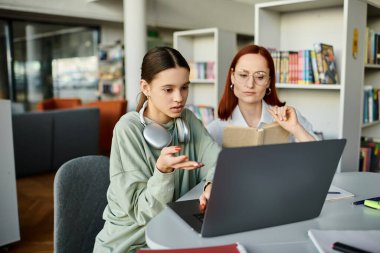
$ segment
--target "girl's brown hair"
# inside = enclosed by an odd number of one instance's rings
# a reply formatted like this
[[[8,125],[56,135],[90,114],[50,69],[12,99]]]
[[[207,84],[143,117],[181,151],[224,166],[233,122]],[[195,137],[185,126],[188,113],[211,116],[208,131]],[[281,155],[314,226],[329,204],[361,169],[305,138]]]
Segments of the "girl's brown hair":
[[[156,47],[149,50],[144,56],[141,68],[141,79],[142,79],[149,83],[154,79],[157,74],[164,70],[172,68],[181,67],[185,68],[190,71],[190,67],[184,57],[175,49],[168,47]],[[137,113],[141,108],[143,104],[148,98],[142,93],[141,93],[139,101],[136,108]]]

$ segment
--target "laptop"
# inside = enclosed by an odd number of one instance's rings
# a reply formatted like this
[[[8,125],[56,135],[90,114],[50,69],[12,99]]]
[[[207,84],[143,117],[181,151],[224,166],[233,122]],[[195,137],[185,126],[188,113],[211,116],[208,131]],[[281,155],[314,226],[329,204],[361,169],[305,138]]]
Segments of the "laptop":
[[[204,213],[199,210],[199,199],[169,203],[168,206],[196,231],[203,237],[210,237],[276,226],[311,219],[319,216],[335,173],[346,142],[345,138],[330,140],[245,147],[231,148],[224,148],[219,154],[216,167],[211,195]]]

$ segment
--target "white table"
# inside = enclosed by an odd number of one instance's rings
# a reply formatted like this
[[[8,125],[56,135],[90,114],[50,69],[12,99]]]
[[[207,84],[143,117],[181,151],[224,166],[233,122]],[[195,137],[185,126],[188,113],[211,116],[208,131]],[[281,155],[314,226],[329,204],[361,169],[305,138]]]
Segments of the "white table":
[[[373,229],[380,230],[380,211],[363,206],[356,206],[352,205],[353,201],[367,198],[380,196],[380,173],[345,172],[336,174],[332,184],[355,194],[355,197],[325,202],[320,216],[310,220],[284,225],[245,232],[209,238],[203,238],[197,233],[191,229],[188,225],[169,208],[164,209],[161,213],[151,220],[147,226],[146,231],[146,240],[149,247],[153,249],[174,248],[201,247],[226,244],[230,243],[239,242],[250,252],[259,253],[285,252],[296,253],[318,252],[308,237],[307,232],[311,228],[315,229],[336,230],[368,230]],[[198,198],[202,189],[201,185],[199,185],[183,196],[181,200]]]

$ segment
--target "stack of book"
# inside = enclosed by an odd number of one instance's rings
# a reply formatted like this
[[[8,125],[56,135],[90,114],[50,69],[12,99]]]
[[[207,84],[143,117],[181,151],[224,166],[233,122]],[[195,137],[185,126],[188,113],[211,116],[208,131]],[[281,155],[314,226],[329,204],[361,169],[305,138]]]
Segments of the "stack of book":
[[[308,84],[336,84],[339,82],[334,53],[333,46],[323,43],[315,43],[313,50],[284,51],[270,50],[275,64],[276,78],[276,83]]]

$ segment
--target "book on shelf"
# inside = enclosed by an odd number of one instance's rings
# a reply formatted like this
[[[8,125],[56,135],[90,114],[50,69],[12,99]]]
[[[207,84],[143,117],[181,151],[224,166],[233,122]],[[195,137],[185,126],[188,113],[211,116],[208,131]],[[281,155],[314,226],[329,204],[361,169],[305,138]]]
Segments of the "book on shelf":
[[[320,84],[319,79],[317,67],[317,62],[316,55],[314,50],[306,49],[307,50],[289,51],[278,51],[274,50],[270,52],[273,59],[275,67],[276,82],[279,83],[304,84]]]
[[[224,129],[223,134],[223,147],[237,147],[252,146],[270,144],[286,143],[289,142],[289,133],[284,129],[276,122],[264,125],[262,128],[256,128],[236,126],[228,126]]]
[[[289,66],[289,51],[281,51],[280,54],[280,77],[279,82],[282,83],[288,83],[289,77],[288,78]]]
[[[190,74],[189,76],[190,80],[215,80],[215,62],[213,61],[206,61],[202,62],[196,61],[198,62],[190,62],[189,64],[190,70]]]
[[[313,50],[304,50],[304,67],[304,78],[305,76],[304,83],[306,84],[310,84],[315,83],[314,78],[314,74],[312,66],[311,57],[311,51]]]
[[[364,137],[361,138],[360,156],[359,167],[359,171],[368,172],[380,172],[380,139],[378,138]]]
[[[273,49],[269,52],[271,52],[271,55],[274,62],[275,72],[275,77],[276,83],[279,83],[280,81],[280,60],[281,58],[280,51],[278,51],[274,49]]]
[[[215,246],[202,247],[192,248],[170,249],[141,249],[137,250],[137,253],[147,253],[151,252],[160,253],[168,253],[172,252],[185,253],[247,253],[247,252],[244,247],[239,243],[232,243],[234,244],[230,244]]]
[[[367,27],[366,29],[365,44],[365,54],[364,61],[365,59],[365,64],[380,64],[380,34],[376,32],[371,28]]]
[[[316,52],[318,69],[319,71],[319,80],[321,84],[336,84],[339,82],[337,69],[336,65],[334,52],[333,47],[334,46],[323,43],[315,43],[314,48]]]
[[[337,71],[333,46],[323,43],[314,43],[314,50],[310,49],[303,49],[296,51],[280,51],[272,50],[271,55],[273,59],[275,67],[276,82],[279,83],[308,84],[337,84],[339,80]]]
[[[379,120],[379,98],[378,100],[380,89],[367,85],[365,85],[364,88],[363,93],[364,91],[363,98],[363,117],[362,121],[364,125],[365,124],[373,122]]]
[[[316,84],[320,84],[318,68],[317,61],[316,53],[315,50],[310,50],[310,55],[312,68],[313,74],[314,83]]]

